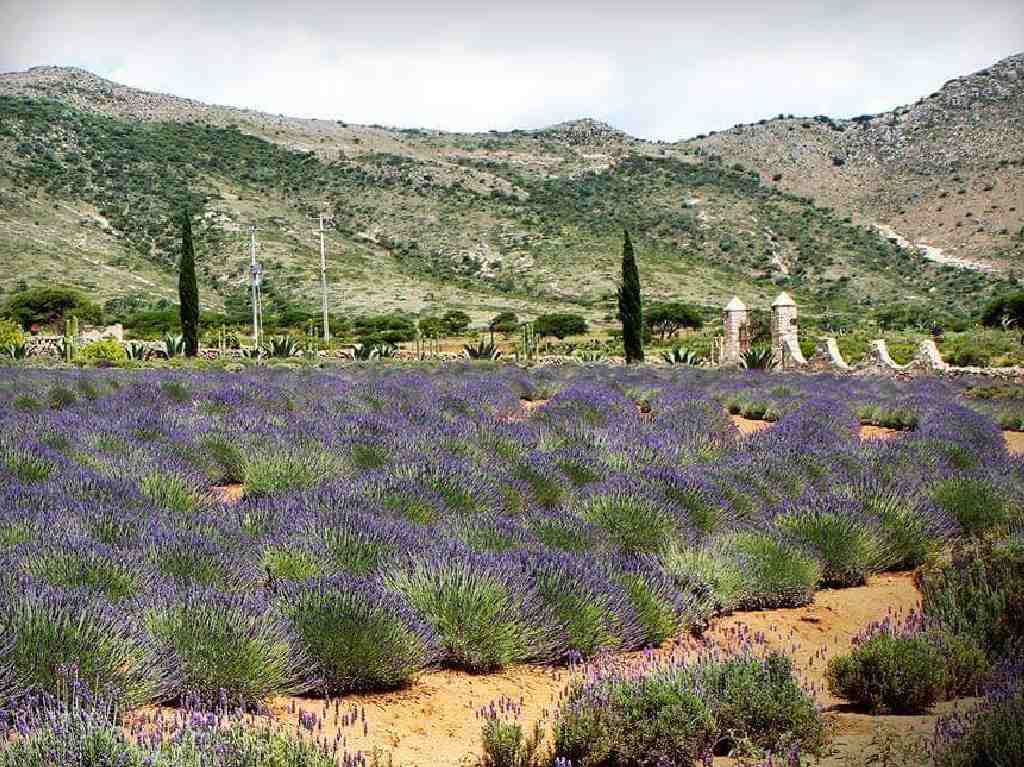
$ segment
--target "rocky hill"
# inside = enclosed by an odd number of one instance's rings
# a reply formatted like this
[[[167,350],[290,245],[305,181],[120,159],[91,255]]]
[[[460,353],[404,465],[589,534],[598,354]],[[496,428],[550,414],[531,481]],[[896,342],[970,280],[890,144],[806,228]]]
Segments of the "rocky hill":
[[[678,147],[756,168],[764,181],[782,190],[809,197],[854,217],[859,222],[882,224],[886,233],[927,248],[930,255],[941,260],[992,269],[1019,268],[1024,257],[1024,54],[1019,54],[973,74],[951,80],[938,91],[914,103],[885,113],[845,119],[781,116],[680,143]]]
[[[579,310],[598,320],[612,316],[622,227],[634,233],[647,292],[717,305],[735,292],[756,306],[784,288],[809,307],[856,314],[868,306],[917,300],[970,311],[1003,283],[998,275],[940,265],[896,238],[924,239],[958,257],[1011,265],[1014,238],[992,231],[995,221],[1013,233],[1020,226],[1021,160],[1008,140],[1020,130],[1009,111],[1021,88],[1014,60],[984,78],[1005,88],[959,85],[957,92],[977,94],[955,129],[935,114],[935,98],[891,115],[847,121],[781,119],[675,145],[641,141],[596,120],[582,119],[541,130],[460,134],[277,116],[131,89],[77,69],[44,67],[0,76],[0,277],[0,289],[11,290],[21,283],[68,282],[90,288],[102,299],[127,294],[153,299],[175,297],[176,242],[172,213],[186,203],[202,214],[196,235],[205,302],[215,306],[243,300],[248,258],[247,225],[255,223],[271,301],[314,305],[320,252],[312,230],[318,211],[332,215],[328,272],[335,309],[354,312],[398,309],[418,313],[459,305],[480,318],[506,307],[528,314],[558,308]],[[989,239],[986,250],[978,233],[962,251],[911,224],[941,166],[948,208],[988,194],[989,205],[963,216]],[[894,135],[885,154],[879,148],[882,135]],[[896,170],[919,186],[892,181]],[[883,235],[864,223],[890,224]],[[885,182],[887,191],[864,191]]]

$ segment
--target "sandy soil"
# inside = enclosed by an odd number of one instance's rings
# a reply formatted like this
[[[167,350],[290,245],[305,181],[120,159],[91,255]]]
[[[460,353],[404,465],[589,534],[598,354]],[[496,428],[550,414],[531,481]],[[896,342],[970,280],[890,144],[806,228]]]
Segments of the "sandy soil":
[[[1024,454],[1024,432],[1010,431],[1003,431],[1004,437],[1008,450],[1011,455],[1020,455]]]
[[[242,484],[236,483],[222,485],[210,486],[210,494],[215,502],[230,505],[238,503],[244,495],[244,488]]]
[[[470,763],[479,755],[481,723],[475,711],[504,697],[523,703],[522,722],[528,726],[547,717],[557,707],[559,696],[575,673],[567,669],[538,666],[516,666],[497,674],[474,675],[448,670],[424,673],[413,687],[396,693],[347,696],[341,704],[342,713],[354,706],[365,713],[365,731],[361,719],[353,726],[335,726],[332,708],[326,708],[322,700],[283,697],[274,702],[280,719],[293,723],[300,712],[312,712],[325,719],[320,736],[330,742],[340,733],[349,752],[378,750],[391,754],[395,765],[403,767],[450,767]],[[712,645],[730,648],[752,637],[765,648],[783,650],[792,655],[799,674],[823,705],[832,706],[837,702],[826,692],[823,677],[828,658],[849,648],[851,640],[867,623],[884,618],[890,612],[902,614],[918,606],[919,598],[910,573],[873,577],[865,587],[817,593],[815,603],[805,608],[734,614],[718,621],[701,641],[687,636],[675,644],[655,651],[657,655],[693,653]],[[849,730],[853,737],[865,727],[855,718],[848,723],[840,721],[839,733]],[[616,659],[627,664],[644,660],[647,654],[630,652]],[[849,715],[840,713],[836,717],[842,721]]]

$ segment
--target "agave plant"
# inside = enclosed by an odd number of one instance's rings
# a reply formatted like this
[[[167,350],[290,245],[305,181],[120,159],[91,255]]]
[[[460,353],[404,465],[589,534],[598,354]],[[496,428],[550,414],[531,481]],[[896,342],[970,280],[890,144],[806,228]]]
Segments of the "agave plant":
[[[296,340],[290,336],[276,336],[269,338],[266,347],[267,356],[278,358],[287,358],[297,356],[299,352]]]
[[[145,360],[146,354],[146,347],[144,343],[137,341],[131,341],[125,346],[126,353],[129,360],[137,361],[141,361]]]
[[[771,347],[755,347],[744,353],[741,358],[743,367],[747,369],[756,369],[765,370],[774,368],[778,365]]]
[[[699,366],[704,363],[704,359],[692,350],[675,347],[670,351],[662,353],[662,357],[665,362],[672,365]]]
[[[364,344],[355,350],[355,359],[364,361],[368,361],[383,358],[395,358],[398,354],[398,346],[386,343],[372,345],[368,344]]]
[[[24,359],[27,355],[26,345],[23,343],[11,343],[5,345],[2,349],[3,356],[8,357],[14,360]]]
[[[165,356],[169,359],[173,357],[184,355],[185,345],[183,336],[179,335],[166,335],[163,340]]]
[[[588,363],[602,362],[607,359],[607,355],[604,351],[595,349],[581,349],[575,351],[574,354],[581,362]]]
[[[479,360],[496,360],[501,357],[502,352],[498,349],[494,343],[488,342],[481,340],[476,347],[469,345],[464,345],[465,352],[470,359]]]

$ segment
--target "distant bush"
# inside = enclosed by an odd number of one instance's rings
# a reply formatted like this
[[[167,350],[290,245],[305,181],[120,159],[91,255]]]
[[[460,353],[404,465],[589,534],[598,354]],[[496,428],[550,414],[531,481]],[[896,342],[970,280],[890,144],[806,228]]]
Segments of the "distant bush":
[[[901,636],[882,630],[855,647],[850,654],[833,658],[829,664],[827,674],[829,690],[836,696],[864,706],[873,712],[910,713],[924,713],[942,696],[947,683],[944,658],[938,649],[920,636]]]
[[[96,363],[100,362],[113,363],[123,362],[127,360],[127,355],[123,345],[115,339],[104,339],[89,343],[81,348],[76,355],[76,361],[87,363]]]
[[[541,315],[534,323],[534,331],[539,338],[554,337],[560,340],[573,336],[584,335],[588,329],[587,321],[580,315],[569,313],[554,313]]]
[[[76,317],[82,322],[99,324],[103,319],[103,311],[101,307],[90,300],[81,291],[63,287],[35,287],[14,293],[7,301],[0,313],[14,321],[24,328],[29,328],[34,325],[46,326],[60,324],[65,318]]]
[[[0,319],[0,351],[9,345],[16,346],[24,343],[25,336],[19,323],[12,320]]]

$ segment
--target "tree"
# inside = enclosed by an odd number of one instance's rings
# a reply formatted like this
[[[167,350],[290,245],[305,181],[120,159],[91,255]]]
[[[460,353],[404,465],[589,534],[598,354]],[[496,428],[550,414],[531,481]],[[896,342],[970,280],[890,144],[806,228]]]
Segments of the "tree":
[[[626,363],[631,364],[644,361],[642,334],[643,320],[639,274],[629,234],[626,230],[624,238],[622,264],[622,279],[618,294],[619,317],[622,324]]]
[[[452,310],[444,314],[441,319],[446,334],[452,336],[458,335],[467,329],[471,322],[470,316],[464,312],[459,310]]]
[[[62,287],[34,287],[13,294],[5,305],[2,314],[17,322],[25,329],[29,329],[34,325],[58,325],[65,319],[73,316],[86,323],[98,323],[104,321],[103,311],[100,306],[92,302],[80,291]]]
[[[489,321],[488,326],[492,333],[497,332],[507,336],[515,332],[520,324],[517,315],[511,311],[503,311],[496,315]]]
[[[430,339],[436,339],[442,337],[445,332],[445,328],[444,324],[440,318],[428,316],[419,319],[418,324],[419,330],[422,337]]]
[[[199,317],[200,313],[198,289],[195,270],[195,259],[191,226],[191,214],[186,211],[182,216],[182,232],[181,253],[179,267],[179,291],[180,321],[186,356],[197,357],[199,344]]]
[[[983,325],[990,327],[1001,327],[1007,330],[1013,329],[1021,333],[1021,344],[1024,345],[1024,292],[1017,292],[994,300],[987,305],[983,311],[981,319]]]
[[[359,342],[365,345],[374,346],[384,344],[396,344],[411,341],[416,337],[416,327],[414,322],[411,318],[398,314],[385,314],[361,317],[353,321],[353,334]]]
[[[700,313],[696,308],[677,302],[651,304],[643,314],[644,325],[652,333],[657,333],[662,340],[673,337],[683,328],[700,328],[704,322]]]
[[[586,334],[588,327],[586,320],[580,315],[569,313],[552,313],[539,316],[534,324],[534,330],[537,336],[542,338],[549,337],[554,337],[560,340],[570,336]]]

